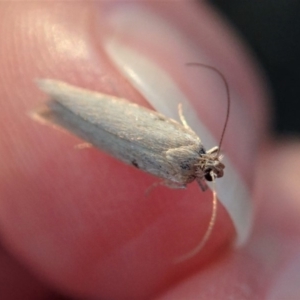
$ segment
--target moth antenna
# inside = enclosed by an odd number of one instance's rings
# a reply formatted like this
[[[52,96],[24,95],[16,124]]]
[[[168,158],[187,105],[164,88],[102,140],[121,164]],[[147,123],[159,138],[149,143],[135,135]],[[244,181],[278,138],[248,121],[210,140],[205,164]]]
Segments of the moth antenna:
[[[212,211],[209,223],[206,231],[201,241],[193,250],[186,254],[178,258],[174,262],[175,264],[180,263],[193,257],[203,249],[210,237],[216,221],[217,211],[217,202],[218,204],[215,182],[215,177],[212,173],[212,179],[213,187],[212,191],[213,195],[212,204]],[[224,75],[219,70],[212,66],[201,63],[187,63],[188,66],[199,66],[211,70],[215,72],[220,76],[224,83],[226,91],[227,101],[227,107],[225,120],[221,136],[217,153],[217,157],[220,157],[220,152],[224,137],[228,122],[229,118],[231,102],[229,87],[226,79]]]
[[[193,257],[203,249],[211,235],[213,229],[216,221],[217,211],[217,203],[218,203],[217,199],[217,195],[215,185],[215,180],[213,176],[213,184],[214,186],[212,190],[213,194],[212,209],[212,211],[209,223],[206,231],[201,241],[193,250],[186,254],[182,256],[181,256],[174,261],[175,264],[180,263]]]
[[[215,72],[220,76],[224,83],[226,91],[227,99],[227,108],[225,120],[219,144],[218,153],[217,151],[217,156],[219,156],[221,147],[223,142],[224,137],[228,122],[229,118],[231,104],[231,100],[230,95],[229,86],[225,77],[222,72],[217,69],[217,68],[201,63],[187,63],[188,66],[198,66],[209,69]]]

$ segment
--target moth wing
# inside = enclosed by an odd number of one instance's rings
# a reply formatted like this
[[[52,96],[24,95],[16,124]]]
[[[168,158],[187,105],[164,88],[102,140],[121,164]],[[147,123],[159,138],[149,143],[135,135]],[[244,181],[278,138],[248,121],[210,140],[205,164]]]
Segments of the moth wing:
[[[74,114],[98,128],[138,146],[147,149],[151,149],[155,152],[160,153],[171,148],[176,148],[190,145],[201,144],[199,137],[191,130],[186,128],[174,120],[168,118],[161,114],[128,101],[124,99],[98,93],[72,86],[63,82],[48,79],[38,80],[39,87],[48,94],[56,101]]]

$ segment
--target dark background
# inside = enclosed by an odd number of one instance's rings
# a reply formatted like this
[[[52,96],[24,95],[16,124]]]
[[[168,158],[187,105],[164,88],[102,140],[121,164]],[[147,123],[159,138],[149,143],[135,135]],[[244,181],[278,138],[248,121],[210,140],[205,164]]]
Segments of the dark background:
[[[273,130],[275,134],[300,134],[300,0],[209,0],[232,24],[239,32],[248,43],[256,55],[258,60],[265,70],[271,84],[271,88],[273,91],[273,102],[275,115],[273,125]]]

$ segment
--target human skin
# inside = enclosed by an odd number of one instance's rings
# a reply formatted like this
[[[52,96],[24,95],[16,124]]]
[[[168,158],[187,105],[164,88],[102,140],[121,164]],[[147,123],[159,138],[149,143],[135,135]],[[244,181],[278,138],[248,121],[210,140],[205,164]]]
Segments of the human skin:
[[[298,141],[273,141],[268,134],[268,116],[266,88],[257,67],[246,53],[246,49],[206,4],[183,3],[164,4],[136,2],[127,7],[128,3],[58,2],[39,1],[29,2],[0,2],[0,30],[1,36],[0,59],[1,70],[0,91],[1,98],[0,123],[0,228],[2,244],[0,289],[5,292],[3,299],[26,299],[55,298],[57,293],[72,297],[108,299],[280,299],[287,294],[291,300],[298,294],[297,277],[300,243],[298,166],[300,162]],[[197,51],[205,53],[204,57],[221,68],[230,84],[231,93],[241,95],[234,101],[230,117],[232,124],[224,144],[228,156],[235,160],[238,172],[252,193],[251,200],[256,208],[253,233],[242,248],[236,249],[233,244],[235,229],[224,208],[219,206],[217,220],[213,234],[204,249],[194,257],[179,264],[172,263],[172,259],[187,252],[205,231],[210,216],[211,194],[202,192],[193,184],[186,191],[170,190],[161,186],[145,197],[145,191],[156,180],[151,176],[124,164],[95,149],[73,149],[81,141],[75,137],[36,123],[28,117],[28,112],[47,100],[34,84],[34,78],[45,77],[59,79],[87,88],[126,98],[141,105],[152,107],[147,101],[119,71],[112,63],[103,47],[103,36],[109,36],[113,33],[109,20],[115,9],[135,9],[136,5],[141,11],[159,16],[193,40]],[[224,119],[224,109],[208,99],[201,99],[186,90],[183,76],[174,66],[180,52],[162,39],[159,46],[170,50],[167,57],[152,42],[156,33],[150,25],[147,30],[149,44],[138,45],[139,41],[125,35],[123,42],[137,46],[170,73],[176,82],[182,85],[199,117],[217,137]],[[184,74],[192,73],[188,81],[196,80],[200,91],[206,96],[218,96],[219,90],[211,92],[211,87],[198,81],[195,71],[183,70]],[[249,120],[241,117],[246,110]],[[256,154],[251,152],[254,143]],[[203,77],[203,70],[197,70]]]

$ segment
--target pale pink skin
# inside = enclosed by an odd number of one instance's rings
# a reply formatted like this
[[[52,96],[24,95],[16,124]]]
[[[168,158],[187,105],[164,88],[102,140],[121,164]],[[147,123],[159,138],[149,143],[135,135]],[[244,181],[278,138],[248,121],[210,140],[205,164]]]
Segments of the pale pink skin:
[[[235,231],[224,209],[220,207],[214,233],[200,255],[179,265],[172,265],[169,259],[185,252],[184,244],[199,239],[199,231],[193,233],[191,226],[198,220],[197,227],[205,232],[211,207],[211,194],[199,196],[199,189],[194,185],[186,191],[171,191],[165,188],[156,188],[147,200],[144,196],[145,190],[154,182],[153,177],[123,164],[95,149],[74,150],[73,146],[81,142],[75,137],[40,125],[29,119],[26,113],[43,102],[43,96],[33,84],[33,79],[40,77],[60,79],[88,88],[124,97],[148,107],[147,102],[114,68],[101,48],[101,42],[93,27],[94,17],[106,10],[100,4],[97,9],[90,2],[74,3],[70,6],[62,2],[21,1],[0,3],[0,28],[1,36],[0,59],[1,72],[0,89],[1,100],[0,119],[0,228],[2,243],[0,266],[0,280],[1,299],[54,299],[53,293],[62,293],[71,297],[111,299],[253,299],[279,299],[285,289],[297,296],[297,285],[290,282],[297,272],[289,267],[299,263],[300,239],[300,211],[298,203],[300,187],[297,177],[300,164],[300,147],[298,142],[275,143],[266,135],[267,113],[263,83],[251,62],[245,58],[245,50],[228,32],[224,33],[216,15],[202,3],[196,11],[194,4],[161,6],[150,3],[144,7],[164,16],[179,27],[183,26],[196,41],[209,33],[211,38],[200,45],[208,48],[212,59],[227,69],[233,86],[242,95],[250,114],[254,115],[256,122],[249,130],[260,146],[259,162],[252,162],[250,153],[245,154],[245,164],[241,163],[239,171],[249,186],[255,182],[253,201],[259,204],[253,234],[243,250],[233,250],[231,246]],[[59,33],[61,27],[73,34],[68,41],[75,51],[79,40],[93,55],[70,57],[64,50],[63,41],[57,33],[56,39],[43,30],[47,21]],[[254,138],[246,135],[241,143],[250,149]],[[192,27],[183,22],[198,15],[200,20]],[[228,152],[238,143],[232,134]],[[216,119],[224,120],[221,110],[216,112]],[[241,74],[247,74],[246,83]],[[236,121],[239,116],[233,115]]]

